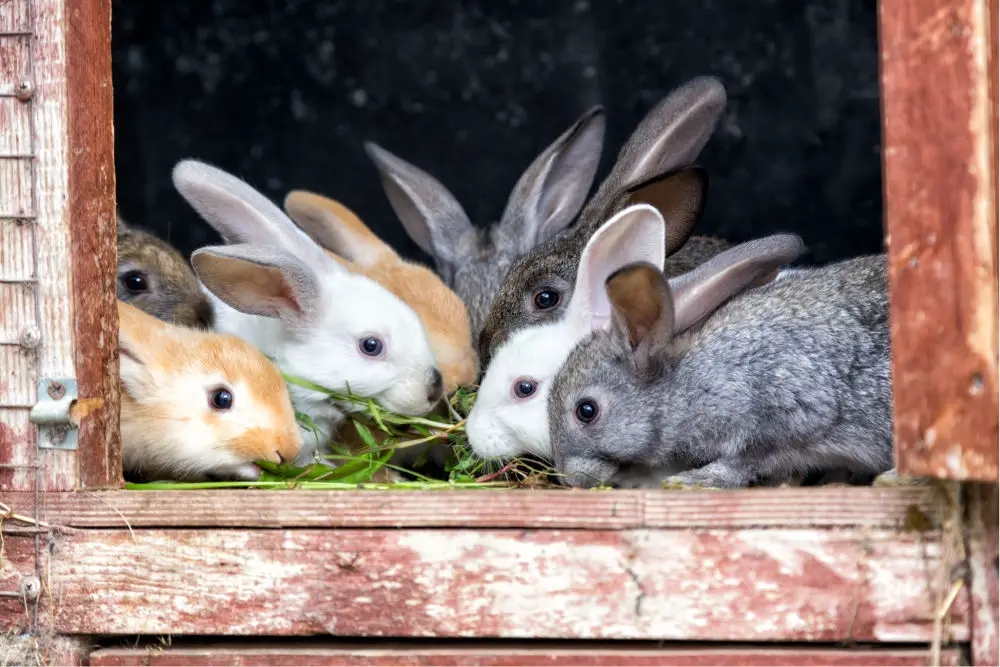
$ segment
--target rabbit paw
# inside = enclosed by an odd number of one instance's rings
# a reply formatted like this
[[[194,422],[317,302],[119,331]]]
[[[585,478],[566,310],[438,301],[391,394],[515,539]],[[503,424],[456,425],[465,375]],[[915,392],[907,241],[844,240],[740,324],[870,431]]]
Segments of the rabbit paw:
[[[717,461],[703,467],[672,475],[663,480],[663,488],[714,488],[718,489],[731,488],[740,488],[748,486],[751,480],[748,476],[746,466],[722,461]]]

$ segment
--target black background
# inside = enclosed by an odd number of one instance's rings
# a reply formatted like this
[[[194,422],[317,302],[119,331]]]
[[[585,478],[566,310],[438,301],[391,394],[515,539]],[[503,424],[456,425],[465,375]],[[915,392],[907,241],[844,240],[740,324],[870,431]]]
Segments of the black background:
[[[422,258],[392,213],[361,142],[368,138],[435,175],[453,191],[475,221],[488,224],[499,216],[511,187],[529,161],[591,105],[602,103],[608,110],[608,127],[600,179],[620,146],[651,106],[681,82],[703,73],[721,77],[729,92],[728,112],[699,160],[712,176],[711,197],[700,230],[738,241],[778,231],[798,231],[810,247],[809,261],[824,262],[881,249],[881,181],[876,0],[477,0],[459,3],[426,0],[280,1],[213,0],[156,2],[113,1],[113,46],[118,202],[124,217],[165,237],[186,253],[218,239],[171,188],[170,169],[182,157],[199,157],[241,177],[279,203],[290,188],[307,188],[341,200],[405,255]]]

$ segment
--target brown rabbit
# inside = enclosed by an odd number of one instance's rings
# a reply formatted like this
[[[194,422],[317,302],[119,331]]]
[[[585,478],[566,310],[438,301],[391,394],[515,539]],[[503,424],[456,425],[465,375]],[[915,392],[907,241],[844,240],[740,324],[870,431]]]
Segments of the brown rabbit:
[[[417,313],[427,334],[433,355],[443,378],[446,393],[451,393],[458,387],[474,383],[478,375],[478,358],[474,349],[468,312],[460,298],[429,268],[403,259],[387,244],[379,238],[349,209],[339,202],[317,194],[301,190],[289,192],[284,204],[287,215],[333,258],[354,272],[372,279],[392,293]]]
[[[209,301],[203,292],[193,271],[178,250],[152,234],[131,227],[118,214],[117,226],[118,267],[117,271],[116,294],[118,298],[161,320],[191,327],[210,329],[213,324],[213,311]]]
[[[261,472],[254,462],[264,460],[277,463],[294,460],[301,448],[301,436],[285,383],[278,369],[252,345],[234,336],[212,333],[163,322],[124,302],[118,300],[121,395],[121,429],[124,473],[127,479],[197,481],[208,479],[255,480]]]

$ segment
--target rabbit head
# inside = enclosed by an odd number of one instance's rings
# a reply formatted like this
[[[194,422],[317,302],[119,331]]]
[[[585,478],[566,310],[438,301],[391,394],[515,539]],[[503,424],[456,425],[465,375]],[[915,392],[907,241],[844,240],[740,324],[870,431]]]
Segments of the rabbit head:
[[[606,117],[601,107],[594,107],[580,118],[533,161],[514,186],[499,222],[490,226],[474,225],[453,195],[434,177],[374,144],[366,143],[366,150],[376,165],[389,200],[408,234],[418,246],[433,258],[438,272],[463,300],[469,311],[474,337],[478,335],[494,296],[512,263],[537,245],[551,238],[575,220],[591,187],[599,163]]]
[[[626,206],[635,203],[648,203],[658,208],[667,223],[666,255],[673,256],[688,241],[701,214],[708,187],[707,174],[693,163],[713,133],[726,101],[725,89],[719,80],[711,77],[699,77],[676,89],[649,112],[620,151],[612,170],[586,205],[572,228],[536,247],[511,266],[494,300],[479,336],[479,351],[482,362],[487,363],[495,350],[517,329],[553,321],[561,317],[572,296],[573,279],[581,253],[588,240],[601,223]],[[698,238],[697,255],[677,264],[684,271],[725,248],[723,241]]]
[[[692,461],[673,461],[660,447],[668,418],[678,420],[669,432],[688,434],[696,428],[695,419],[705,428],[714,428],[713,419],[721,424],[731,410],[705,408],[717,398],[683,386],[673,391],[669,379],[675,364],[697,344],[682,334],[701,326],[720,306],[801,255],[805,247],[796,235],[777,235],[731,247],[689,273],[668,280],[658,265],[640,262],[623,268],[608,280],[605,293],[612,313],[610,327],[602,317],[561,368],[552,383],[548,412],[553,459],[557,473],[572,486],[593,486],[637,477],[637,471],[692,467]],[[697,378],[714,372],[712,367],[690,371]],[[682,405],[689,413],[671,409]]]
[[[191,268],[179,251],[164,241],[149,233],[130,226],[117,214],[117,239],[118,261],[116,288],[117,298],[132,305],[161,320],[191,327],[210,329],[213,323],[211,304],[203,293]]]
[[[374,280],[414,310],[423,323],[434,357],[443,377],[445,392],[449,394],[459,387],[474,384],[479,374],[478,358],[473,345],[468,313],[461,299],[427,267],[403,259],[387,244],[375,235],[351,210],[337,201],[305,191],[293,191],[286,196],[284,208],[291,219],[335,259],[355,273]]]
[[[573,295],[565,318],[545,325],[521,329],[501,346],[487,370],[481,383],[475,405],[468,418],[467,429],[470,444],[477,455],[486,459],[508,457],[528,453],[545,458],[550,457],[547,399],[553,379],[576,343],[611,317],[604,282],[619,268],[636,261],[662,262],[665,233],[664,222],[657,210],[649,205],[639,204],[621,211],[592,236],[582,255]]]
[[[254,342],[285,371],[327,389],[373,398],[389,409],[403,414],[418,415],[428,413],[444,395],[443,383],[420,320],[411,308],[373,280],[353,273],[329,256],[276,206],[244,182],[214,167],[188,159],[174,167],[174,184],[189,203],[232,245],[202,248],[194,253],[191,261],[200,280],[220,303],[215,304],[219,330],[229,330]],[[330,403],[315,392],[295,386],[291,390],[296,407],[309,398],[324,404]],[[245,316],[235,317],[222,304]]]
[[[145,480],[257,479],[261,471],[253,462],[264,460],[277,463],[294,459],[302,446],[300,436],[285,384],[278,369],[254,347],[239,338],[172,325],[159,320],[126,303],[118,301],[123,467],[128,476]]]

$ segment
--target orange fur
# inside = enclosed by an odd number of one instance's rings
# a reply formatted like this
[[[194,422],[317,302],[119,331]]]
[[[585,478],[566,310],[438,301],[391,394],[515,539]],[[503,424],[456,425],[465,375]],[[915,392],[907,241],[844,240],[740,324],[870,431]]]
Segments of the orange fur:
[[[448,393],[459,387],[475,382],[479,370],[478,357],[474,350],[468,313],[461,299],[429,268],[403,259],[389,246],[380,239],[348,208],[335,200],[304,191],[293,191],[285,199],[285,209],[289,216],[325,249],[326,253],[349,270],[377,282],[414,310],[421,319]]]

